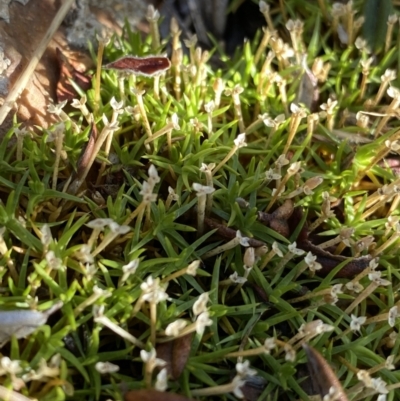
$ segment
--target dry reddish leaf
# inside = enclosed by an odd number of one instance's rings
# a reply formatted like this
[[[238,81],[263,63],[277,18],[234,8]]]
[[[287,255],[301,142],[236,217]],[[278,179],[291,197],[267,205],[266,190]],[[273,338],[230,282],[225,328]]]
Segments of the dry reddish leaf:
[[[78,68],[78,64],[75,63],[63,54],[59,48],[56,48],[56,54],[57,60],[59,64],[60,70],[60,76],[57,85],[57,101],[61,102],[65,100],[72,101],[78,95],[69,80],[74,81],[82,90],[87,91],[91,86],[91,77],[87,75],[83,65]]]
[[[126,56],[119,59],[103,66],[103,68],[108,69],[113,69],[121,71],[125,71],[136,75],[151,76],[159,75],[170,68],[171,64],[170,60],[166,57],[162,56],[152,56],[141,57],[131,56]]]
[[[195,400],[177,394],[164,392],[160,392],[155,390],[149,389],[143,389],[139,390],[133,390],[126,393],[124,397],[125,401],[193,401]]]
[[[328,363],[320,353],[312,347],[306,344],[303,344],[303,348],[306,353],[308,361],[308,367],[310,375],[315,391],[317,391],[320,396],[323,397],[329,393],[331,386],[335,389],[337,396],[334,400],[341,401],[349,401],[337,377]]]
[[[181,375],[185,367],[190,354],[191,349],[191,345],[193,334],[191,333],[187,335],[173,340],[165,343],[158,344],[156,348],[157,356],[167,362],[166,366],[168,373],[172,378],[172,379],[177,380]]]
[[[371,260],[371,256],[365,256],[356,258],[352,258],[340,255],[335,255],[322,249],[319,247],[313,244],[308,240],[303,241],[298,241],[297,246],[307,252],[310,252],[317,257],[316,261],[322,265],[322,268],[315,273],[319,276],[325,277],[342,262],[350,260],[342,269],[336,273],[335,278],[352,278],[361,273],[364,269],[368,267]]]
[[[172,362],[171,366],[172,372],[172,376],[176,381],[180,377],[185,367],[189,357],[191,349],[191,345],[192,341],[193,333],[188,334],[188,335],[178,338],[173,341],[172,356]]]
[[[306,226],[303,226],[296,240],[297,244],[297,247],[307,252],[310,252],[317,257],[316,261],[322,265],[322,268],[316,272],[317,275],[322,277],[326,276],[341,263],[348,261],[348,263],[334,276],[337,278],[352,278],[367,268],[372,257],[368,255],[363,257],[353,258],[341,255],[336,255],[329,252],[312,243],[308,237],[308,231]],[[293,231],[301,220],[302,216],[302,208],[295,208],[294,212],[289,220],[289,224],[291,232]]]

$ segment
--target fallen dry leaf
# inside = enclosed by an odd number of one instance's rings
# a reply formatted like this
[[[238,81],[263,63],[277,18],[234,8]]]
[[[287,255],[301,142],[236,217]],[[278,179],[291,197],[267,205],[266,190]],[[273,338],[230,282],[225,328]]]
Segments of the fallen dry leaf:
[[[303,348],[306,353],[308,361],[308,367],[312,383],[315,391],[322,397],[330,393],[332,386],[335,390],[335,400],[340,401],[349,401],[337,377],[328,363],[320,353],[312,347],[306,344],[303,344]]]
[[[162,56],[149,56],[143,57],[129,56],[125,56],[113,62],[107,64],[102,67],[105,69],[112,69],[121,71],[125,71],[136,75],[151,76],[159,75],[164,72],[170,68],[171,64],[170,60],[166,57]]]
[[[133,390],[126,393],[124,397],[125,401],[193,401],[195,400],[173,393],[161,392],[151,389],[143,389],[139,390]]]
[[[57,85],[57,100],[59,103],[65,100],[71,101],[79,96],[76,91],[70,82],[70,80],[74,81],[83,91],[87,91],[91,86],[91,77],[86,74],[85,68],[83,64],[79,64],[70,59],[63,54],[59,48],[56,48],[56,53],[58,64],[59,62],[60,74],[59,79]]]
[[[182,337],[163,343],[158,344],[156,348],[157,352],[157,356],[167,362],[166,367],[169,375],[175,380],[179,379],[185,367],[190,354],[191,348],[192,339],[193,335],[191,333]]]

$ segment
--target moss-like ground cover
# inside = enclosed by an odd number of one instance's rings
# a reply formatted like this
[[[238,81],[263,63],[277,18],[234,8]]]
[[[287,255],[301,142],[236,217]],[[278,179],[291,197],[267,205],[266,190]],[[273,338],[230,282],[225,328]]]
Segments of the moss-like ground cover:
[[[98,63],[112,62],[126,55],[145,56],[171,51],[171,69],[153,78],[104,68],[93,75],[93,88],[72,103],[76,110],[66,114],[60,105],[48,107],[58,121],[52,129],[33,134],[16,122],[0,144],[0,305],[0,339],[5,343],[0,361],[1,384],[28,397],[43,400],[122,400],[124,389],[155,388],[202,399],[237,399],[253,384],[260,400],[309,400],[304,342],[312,345],[330,362],[350,399],[399,399],[398,349],[399,257],[397,250],[400,236],[398,158],[400,127],[397,114],[400,101],[398,85],[399,56],[397,18],[390,16],[386,38],[372,51],[362,38],[361,1],[320,9],[322,3],[286,1],[284,10],[260,6],[269,26],[229,58],[218,47],[210,53],[197,48],[195,37],[183,40],[177,26],[172,26],[170,40],[160,44],[155,33],[144,40],[126,26],[122,36],[100,41]],[[11,313],[3,311],[44,311],[54,307],[53,315]]]

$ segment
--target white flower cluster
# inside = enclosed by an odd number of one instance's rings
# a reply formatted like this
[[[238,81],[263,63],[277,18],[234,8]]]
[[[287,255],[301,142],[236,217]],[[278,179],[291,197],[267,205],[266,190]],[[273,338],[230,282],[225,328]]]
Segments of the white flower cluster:
[[[57,378],[60,374],[60,369],[61,359],[60,354],[55,354],[48,363],[42,358],[39,362],[39,364],[36,370],[29,368],[23,368],[21,365],[21,361],[17,360],[12,360],[8,357],[5,356],[0,359],[0,376],[9,376],[14,390],[19,391],[28,381],[42,381],[49,378]]]
[[[150,203],[156,201],[157,197],[157,195],[153,193],[155,185],[159,182],[160,182],[160,177],[159,179],[158,173],[154,165],[151,165],[148,171],[149,177],[147,181],[143,182],[142,187],[142,191],[141,189],[140,193],[143,197],[143,202],[148,203]]]
[[[194,317],[195,322],[191,324],[186,320],[182,319],[178,319],[170,324],[166,327],[165,334],[169,336],[176,337],[196,331],[197,334],[201,335],[204,331],[207,326],[211,326],[214,322],[210,318],[209,312],[207,306],[208,301],[209,303],[209,296],[208,291],[200,295],[193,305],[192,309]]]

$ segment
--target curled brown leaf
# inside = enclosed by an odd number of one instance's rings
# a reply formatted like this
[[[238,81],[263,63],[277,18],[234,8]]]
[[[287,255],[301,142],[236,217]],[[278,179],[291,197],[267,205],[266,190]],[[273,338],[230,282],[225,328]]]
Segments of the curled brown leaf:
[[[193,334],[190,333],[186,335],[164,343],[157,344],[156,351],[157,349],[157,356],[167,362],[166,366],[168,373],[172,379],[177,380],[182,374],[188,360],[190,353]]]
[[[303,344],[303,348],[306,353],[308,361],[308,367],[311,379],[314,389],[322,398],[326,395],[330,394],[331,388],[333,388],[335,392],[335,400],[340,401],[349,401],[336,375],[328,363],[320,353],[312,347],[306,344]]]

